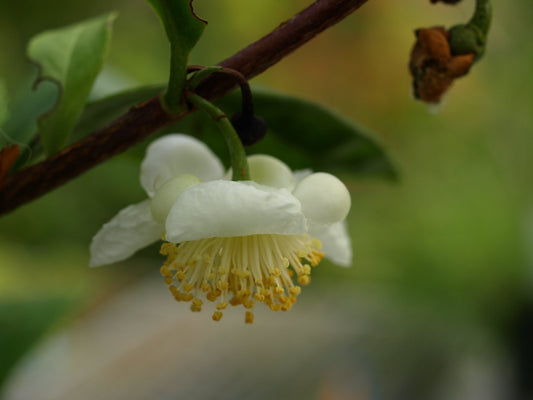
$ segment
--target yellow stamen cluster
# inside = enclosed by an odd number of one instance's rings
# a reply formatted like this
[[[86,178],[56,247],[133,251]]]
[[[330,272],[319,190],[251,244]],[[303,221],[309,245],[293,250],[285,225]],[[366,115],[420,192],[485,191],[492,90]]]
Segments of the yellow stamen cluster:
[[[254,318],[252,310],[256,301],[263,303],[275,311],[287,311],[292,307],[301,291],[301,287],[294,284],[292,278],[296,273],[297,281],[303,287],[310,282],[311,266],[316,266],[323,257],[320,247],[320,242],[306,234],[292,235],[260,234],[246,236],[219,238],[218,237],[185,242],[178,244],[164,243],[161,248],[161,253],[168,258],[160,270],[171,292],[177,301],[191,302],[191,311],[201,311],[203,303],[201,296],[216,304],[212,320],[219,321],[223,315],[222,311],[230,304],[233,306],[242,305],[246,308],[245,323],[252,323]]]

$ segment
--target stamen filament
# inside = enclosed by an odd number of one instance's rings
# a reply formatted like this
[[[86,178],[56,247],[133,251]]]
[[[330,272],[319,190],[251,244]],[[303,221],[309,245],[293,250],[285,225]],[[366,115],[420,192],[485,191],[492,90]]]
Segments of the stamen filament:
[[[222,310],[226,309],[228,303],[234,306],[241,305],[246,309],[245,322],[250,323],[254,320],[252,311],[255,301],[263,303],[273,310],[287,311],[292,307],[301,291],[300,287],[294,285],[291,277],[295,271],[299,284],[305,285],[309,283],[311,268],[309,264],[302,264],[302,259],[315,266],[324,255],[319,251],[320,242],[306,234],[292,235],[261,234],[245,236],[222,238],[211,238],[185,242],[178,245],[164,243],[160,252],[168,257],[161,269],[161,273],[177,301],[192,301],[191,310],[195,312],[202,310],[203,301],[198,297],[205,295],[206,300],[216,303],[213,320],[218,321],[222,318]]]

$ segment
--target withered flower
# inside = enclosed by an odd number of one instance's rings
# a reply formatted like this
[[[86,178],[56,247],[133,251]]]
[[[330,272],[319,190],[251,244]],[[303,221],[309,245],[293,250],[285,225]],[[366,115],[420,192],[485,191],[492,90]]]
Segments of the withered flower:
[[[415,97],[427,103],[438,103],[455,79],[467,74],[474,61],[475,55],[471,53],[459,55],[453,55],[450,48],[449,40],[450,34],[442,27],[431,27],[433,28],[420,29],[416,30],[417,41],[415,44],[411,53],[411,58],[409,66],[413,79],[413,87]]]

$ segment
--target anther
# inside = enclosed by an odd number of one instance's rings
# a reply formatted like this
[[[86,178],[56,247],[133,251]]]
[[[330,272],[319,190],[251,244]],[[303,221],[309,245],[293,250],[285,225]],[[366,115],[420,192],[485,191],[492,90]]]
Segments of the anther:
[[[186,277],[186,274],[182,271],[181,270],[176,273],[176,278],[179,282],[183,281]]]
[[[219,311],[217,311],[213,313],[212,318],[215,321],[220,321],[223,315],[223,313]]]
[[[265,296],[261,294],[256,292],[253,297],[258,301],[261,302],[263,302],[265,298]]]
[[[309,284],[310,282],[310,277],[307,275],[303,275],[298,277],[298,282],[303,286],[305,286]]]
[[[301,292],[301,287],[298,286],[294,286],[289,289],[289,293],[294,296],[298,296]]]
[[[203,301],[200,299],[196,298],[192,300],[192,302],[194,305],[201,306],[203,305]]]
[[[281,309],[281,305],[277,304],[270,304],[269,306],[272,311],[279,311]]]
[[[251,311],[247,311],[245,315],[245,323],[253,323],[254,319],[254,315]]]
[[[238,297],[235,296],[230,299],[229,302],[232,306],[236,306],[241,304],[243,303],[242,298]]]
[[[243,304],[245,308],[250,309],[253,307],[254,303],[252,300],[246,300]]]
[[[206,299],[212,302],[217,301],[215,300],[219,297],[219,293],[216,291],[212,291],[208,293],[207,292]]]

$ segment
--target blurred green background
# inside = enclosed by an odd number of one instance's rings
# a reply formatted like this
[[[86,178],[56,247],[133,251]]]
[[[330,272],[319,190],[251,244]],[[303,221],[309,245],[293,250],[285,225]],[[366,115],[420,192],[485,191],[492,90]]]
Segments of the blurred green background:
[[[300,317],[298,305],[287,315],[300,322],[290,322],[286,316],[261,314],[269,324],[244,328],[241,319],[214,327],[207,312],[191,315],[187,306],[172,303],[151,332],[129,327],[157,347],[157,325],[161,319],[179,324],[175,350],[188,346],[197,351],[186,360],[196,374],[181,381],[176,377],[160,383],[157,398],[220,398],[218,376],[229,398],[273,398],[286,393],[298,399],[533,399],[532,353],[533,215],[533,34],[529,27],[533,12],[530,0],[494,1],[494,18],[486,54],[467,76],[457,81],[436,112],[412,98],[407,63],[416,28],[459,23],[468,20],[474,1],[466,0],[454,7],[422,0],[384,1],[371,0],[358,11],[251,82],[326,104],[379,132],[402,175],[398,184],[358,178],[347,173],[341,176],[351,191],[353,206],[348,220],[355,255],[352,269],[343,269],[324,262],[314,273],[312,284],[303,293]],[[120,345],[91,341],[91,335],[109,335],[121,343],[131,333],[117,334],[116,327],[143,320],[120,307],[107,319],[97,317],[137,289],[144,295],[127,303],[135,309],[156,300],[137,286],[157,278],[161,261],[155,246],[116,266],[88,269],[88,246],[94,233],[121,208],[145,198],[138,181],[140,146],[86,173],[78,179],[0,219],[0,350],[4,366],[19,356],[15,348],[31,344],[45,326],[47,335],[8,377],[6,399],[24,399],[48,367],[63,368],[52,390],[39,387],[41,399],[81,398],[144,398],[134,389],[141,381],[121,366],[122,375],[111,379],[117,390],[108,392],[106,381],[94,377],[115,355],[106,348]],[[119,10],[108,60],[97,94],[122,88],[167,81],[168,46],[158,19],[144,0],[46,1],[20,0],[0,4],[0,74],[14,99],[36,74],[25,58],[25,43],[36,33],[112,10]],[[212,65],[262,36],[307,5],[308,1],[195,1],[196,11],[210,23],[189,62]],[[129,365],[149,365],[158,370],[169,370],[168,353],[137,352]],[[219,367],[205,377],[213,384],[202,392],[186,391],[203,373],[203,352],[207,348]],[[262,353],[243,359],[238,368],[218,355],[226,340],[235,355],[259,347]],[[77,396],[61,388],[78,367],[81,371],[92,362],[97,367],[89,374],[76,377]],[[239,373],[254,384],[255,391],[230,392],[241,384]],[[77,330],[77,341],[61,347],[56,339]],[[277,370],[281,363],[290,372],[264,375],[264,370]],[[294,346],[289,338],[298,336],[308,347]],[[165,303],[167,297],[162,284],[157,299]],[[82,362],[88,354],[100,354],[101,359]],[[249,339],[258,347],[244,347]],[[303,361],[286,363],[293,356]],[[79,347],[86,350],[80,362]],[[290,152],[283,160],[291,164]],[[119,357],[132,353],[126,348]]]

